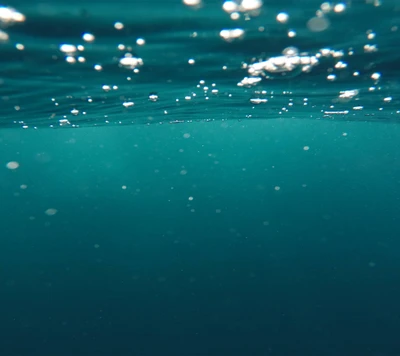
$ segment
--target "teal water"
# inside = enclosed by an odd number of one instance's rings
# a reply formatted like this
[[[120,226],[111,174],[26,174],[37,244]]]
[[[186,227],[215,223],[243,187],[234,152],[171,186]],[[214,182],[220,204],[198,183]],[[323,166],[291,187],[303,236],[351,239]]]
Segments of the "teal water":
[[[232,355],[237,356],[290,355],[375,356],[400,355],[399,329],[400,325],[399,241],[400,187],[398,104],[398,1],[346,1],[344,13],[332,9],[318,18],[328,28],[317,31],[311,19],[322,3],[311,1],[264,2],[258,12],[238,11],[240,19],[232,20],[219,2],[208,1],[197,9],[173,0],[164,3],[114,2],[9,3],[26,17],[21,21],[2,20],[2,31],[9,37],[0,44],[0,356],[83,355],[121,356],[136,355]],[[309,69],[296,65],[275,70],[266,66],[255,76],[247,71],[251,64],[277,57],[288,45],[300,48],[302,58],[317,55],[318,64]],[[133,69],[119,63],[125,52],[115,47],[122,43],[144,63]],[[85,45],[85,62],[79,62],[77,53],[62,54],[60,44]],[[227,41],[220,37],[221,29],[242,28],[245,36]],[[274,17],[283,10],[291,16],[287,24],[278,23]],[[95,35],[95,42],[87,44],[81,39],[84,32]],[[245,77],[261,79],[253,84],[240,85]],[[377,51],[365,50],[367,44],[377,44]],[[125,25],[120,31],[113,27],[117,20]],[[286,35],[293,30],[298,34],[293,39]],[[322,47],[333,51],[325,56]],[[146,44],[135,44],[142,37]]]

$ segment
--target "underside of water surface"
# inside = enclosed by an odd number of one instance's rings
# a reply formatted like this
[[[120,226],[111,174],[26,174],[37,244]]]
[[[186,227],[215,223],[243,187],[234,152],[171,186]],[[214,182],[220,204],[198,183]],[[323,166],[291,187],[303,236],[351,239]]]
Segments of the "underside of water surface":
[[[398,122],[400,118],[399,83],[398,77],[400,58],[397,48],[400,37],[400,3],[396,1],[365,0],[336,2],[238,0],[234,1],[195,0],[171,1],[122,1],[118,2],[80,1],[43,2],[11,1],[0,8],[0,126],[30,129],[43,127],[66,128],[89,126],[173,123],[196,121],[231,120],[300,119]]]

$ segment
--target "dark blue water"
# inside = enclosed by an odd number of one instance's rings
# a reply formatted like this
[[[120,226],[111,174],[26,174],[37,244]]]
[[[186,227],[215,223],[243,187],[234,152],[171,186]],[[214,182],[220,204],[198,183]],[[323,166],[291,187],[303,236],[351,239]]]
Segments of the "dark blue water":
[[[10,1],[0,13],[0,356],[84,355],[281,356],[293,355],[372,356],[400,355],[400,252],[399,77],[400,1],[346,1],[328,4],[317,1],[252,1],[234,2],[204,1],[196,5],[171,0],[162,2],[76,2],[46,2]]]

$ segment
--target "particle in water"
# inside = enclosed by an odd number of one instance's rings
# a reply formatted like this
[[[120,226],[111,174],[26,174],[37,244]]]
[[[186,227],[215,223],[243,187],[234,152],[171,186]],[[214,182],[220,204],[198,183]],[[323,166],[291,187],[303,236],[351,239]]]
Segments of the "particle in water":
[[[145,44],[145,40],[143,38],[139,38],[136,40],[136,44],[140,46],[141,46]]]
[[[121,188],[124,190],[128,189],[127,188],[126,184],[125,186],[124,184]]]
[[[288,30],[288,37],[292,38],[296,36],[296,32],[294,30],[290,30],[289,32]]]
[[[20,189],[24,190],[27,189],[27,185],[25,184],[21,184],[20,187]]]
[[[307,151],[311,148],[308,146],[304,146],[303,149],[305,151]]]
[[[6,166],[8,169],[13,170],[17,169],[19,167],[19,163],[15,161],[11,161],[7,163]]]
[[[188,197],[189,202],[190,201],[193,201],[194,197],[193,199],[193,196],[192,196]]]
[[[187,139],[191,137],[190,133],[184,133],[183,136],[183,138]]]
[[[45,214],[49,216],[53,216],[53,215],[57,214],[58,210],[57,212],[57,209],[53,208],[50,208],[46,210],[45,213]]]
[[[274,189],[275,191],[279,191],[281,189],[280,186],[275,186]]]
[[[25,48],[26,47],[22,44],[18,43],[15,45],[18,50],[24,50]]]
[[[221,213],[222,210],[220,209],[216,209],[216,213],[218,214]]]
[[[195,64],[195,60],[194,59],[190,59],[189,58],[188,63],[192,65]]]
[[[101,246],[98,244],[94,244],[94,248],[97,249]]]
[[[186,175],[187,174],[187,170],[184,169],[180,171],[180,175]]]

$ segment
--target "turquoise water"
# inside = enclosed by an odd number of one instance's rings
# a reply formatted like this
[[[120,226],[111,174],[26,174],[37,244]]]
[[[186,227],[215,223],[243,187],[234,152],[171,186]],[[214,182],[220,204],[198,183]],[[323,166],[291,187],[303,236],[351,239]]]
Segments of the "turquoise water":
[[[0,75],[0,356],[63,355],[144,355],[241,355],[245,356],[282,355],[400,355],[399,211],[400,207],[398,41],[399,1],[359,1],[325,4],[315,1],[249,1],[233,4],[207,0],[195,7],[173,0],[162,2],[9,2],[16,12],[1,10]]]

